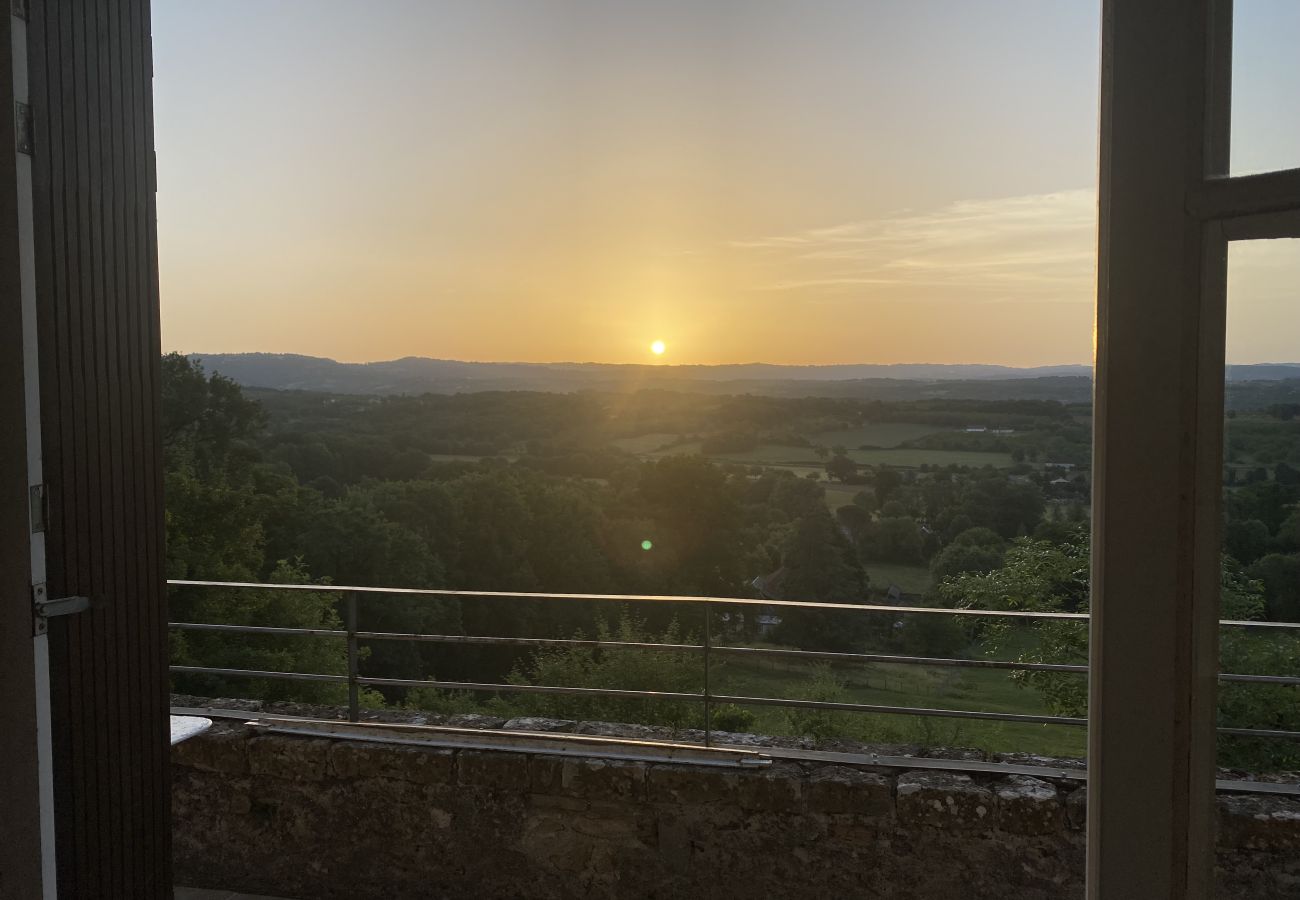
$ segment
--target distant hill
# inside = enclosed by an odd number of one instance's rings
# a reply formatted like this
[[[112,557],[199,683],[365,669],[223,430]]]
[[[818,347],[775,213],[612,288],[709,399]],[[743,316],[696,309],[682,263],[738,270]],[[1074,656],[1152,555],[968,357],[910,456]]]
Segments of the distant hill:
[[[244,354],[190,354],[209,368],[248,386],[374,394],[445,392],[472,390],[560,390],[674,384],[682,382],[815,382],[874,379],[936,381],[1021,379],[1051,376],[1088,376],[1091,368],[1080,365],[1055,366],[1024,369],[991,365],[902,364],[898,365],[849,364],[845,365],[776,365],[759,363],[720,365],[639,365],[631,364],[475,362],[409,357],[385,362],[341,363],[330,359],[291,354],[248,353]]]
[[[730,394],[752,393],[780,396],[826,396],[900,400],[939,397],[954,399],[1053,399],[1084,402],[1091,397],[1091,367],[1080,365],[1021,368],[991,365],[902,364],[894,365],[859,364],[812,366],[760,364],[656,366],[628,364],[472,362],[409,357],[385,362],[343,363],[329,359],[290,354],[245,353],[241,354],[190,354],[207,368],[248,387],[375,395],[529,390],[551,392],[622,391],[652,388]],[[1230,381],[1300,378],[1300,363],[1228,367]]]

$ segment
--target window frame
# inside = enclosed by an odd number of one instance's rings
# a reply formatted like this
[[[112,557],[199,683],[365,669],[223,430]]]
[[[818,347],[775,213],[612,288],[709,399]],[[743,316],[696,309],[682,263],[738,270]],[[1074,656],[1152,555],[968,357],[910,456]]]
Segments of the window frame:
[[[1087,867],[1088,897],[1210,898],[1214,888],[1215,763],[1223,439],[1227,252],[1229,241],[1300,237],[1300,168],[1232,178],[1229,173],[1232,36],[1232,0],[1103,0],[1093,515]]]

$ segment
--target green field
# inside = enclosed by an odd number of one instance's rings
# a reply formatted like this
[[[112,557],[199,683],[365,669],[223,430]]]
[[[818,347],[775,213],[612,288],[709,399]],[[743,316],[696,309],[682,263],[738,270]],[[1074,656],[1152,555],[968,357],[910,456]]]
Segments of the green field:
[[[836,665],[832,669],[846,684],[846,702],[918,708],[973,710],[1042,715],[1050,714],[1037,694],[1012,682],[1005,671],[884,664]],[[1025,752],[1064,757],[1082,756],[1086,748],[1086,731],[1083,727],[1013,723],[892,714],[830,713],[847,736],[866,741],[917,743],[932,746],[976,747],[989,752]],[[728,660],[713,667],[713,690],[737,696],[800,697],[800,689],[813,672],[812,664],[782,660]],[[753,706],[755,732],[773,734],[791,733],[790,713],[778,707]]]
[[[893,467],[915,468],[922,465],[941,466],[957,465],[978,468],[989,466],[996,468],[1009,468],[1014,464],[1008,453],[897,448],[893,449],[849,451],[847,455],[861,465],[885,465]],[[767,445],[751,451],[709,457],[718,462],[730,462],[745,465],[759,465],[792,469],[799,475],[813,470],[824,471],[825,463],[809,451],[796,448]],[[699,444],[684,444],[671,449],[671,453],[699,453]]]
[[[854,496],[868,487],[864,485],[846,485],[828,482],[824,482],[825,500],[828,507],[833,512],[841,507],[852,503]]]
[[[680,435],[673,433],[649,433],[632,437],[619,438],[611,441],[611,445],[629,453],[637,455],[654,454],[669,447],[680,440]],[[693,452],[698,452],[698,444],[696,444]]]
[[[865,465],[886,465],[894,467],[918,467],[924,464],[935,466],[961,465],[977,468],[988,465],[997,468],[1008,468],[1014,465],[1009,454],[991,452],[895,448],[874,450],[849,450],[847,455],[857,463]],[[825,464],[811,448],[806,448],[772,445],[764,445],[750,451],[715,455],[711,458],[720,462],[731,462],[747,465],[761,465],[822,470]],[[692,454],[700,452],[699,443],[685,443],[656,455],[664,455],[681,453]]]
[[[875,562],[865,562],[864,567],[870,578],[871,587],[883,589],[895,583],[903,592],[913,594],[925,594],[933,584],[933,579],[929,569],[923,566],[913,566],[898,564]]]
[[[841,446],[851,450],[865,445],[880,448],[892,448],[906,442],[935,433],[954,430],[949,427],[930,424],[898,423],[879,423],[864,425],[854,429],[829,431],[808,435],[809,440],[815,444],[829,448]]]
[[[428,454],[429,461],[435,463],[466,462],[471,462],[476,463],[488,457],[481,455],[453,454]],[[507,456],[499,458],[513,461],[516,458]]]
[[[921,465],[942,466],[956,465],[976,468],[987,466],[998,468],[1009,468],[1014,464],[1009,453],[895,448],[881,450],[851,451],[847,454],[856,462],[863,464],[903,467],[917,467]]]
[[[895,446],[884,449],[861,450],[852,445],[836,443],[848,447],[847,455],[859,464],[905,467],[962,465],[977,468],[985,466],[1008,469],[1013,463],[1008,453],[903,448]],[[750,450],[717,454],[710,457],[714,461],[788,469],[802,475],[812,470],[823,471],[826,460],[818,456],[815,448],[772,444],[765,444]],[[634,437],[615,439],[611,444],[628,452],[652,458],[674,455],[696,455],[702,452],[701,442],[680,440],[680,436],[666,433],[654,433]],[[815,440],[836,436],[863,437],[874,432],[880,444],[890,434],[900,440],[944,430],[935,426],[913,425],[880,425],[850,431],[828,432],[811,436]],[[859,444],[872,442],[861,439]]]

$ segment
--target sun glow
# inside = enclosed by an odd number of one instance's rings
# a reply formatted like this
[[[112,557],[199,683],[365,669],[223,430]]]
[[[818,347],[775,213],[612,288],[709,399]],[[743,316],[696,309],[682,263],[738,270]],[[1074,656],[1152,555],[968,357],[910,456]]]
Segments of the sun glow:
[[[666,343],[662,340],[656,340],[651,343],[650,348],[652,353],[657,356],[660,356],[664,354],[666,350]]]

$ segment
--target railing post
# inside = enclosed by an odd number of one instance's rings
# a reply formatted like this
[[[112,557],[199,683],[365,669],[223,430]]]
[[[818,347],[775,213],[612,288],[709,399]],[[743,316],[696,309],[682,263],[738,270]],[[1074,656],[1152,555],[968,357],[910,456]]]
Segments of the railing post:
[[[350,722],[359,722],[358,666],[357,625],[357,599],[356,592],[349,591],[345,596],[345,620],[347,636],[348,709]]]
[[[704,698],[705,736],[705,747],[711,746],[711,699],[710,676],[711,642],[711,614],[709,602],[704,602],[704,630],[703,647],[704,665],[703,694]]]

